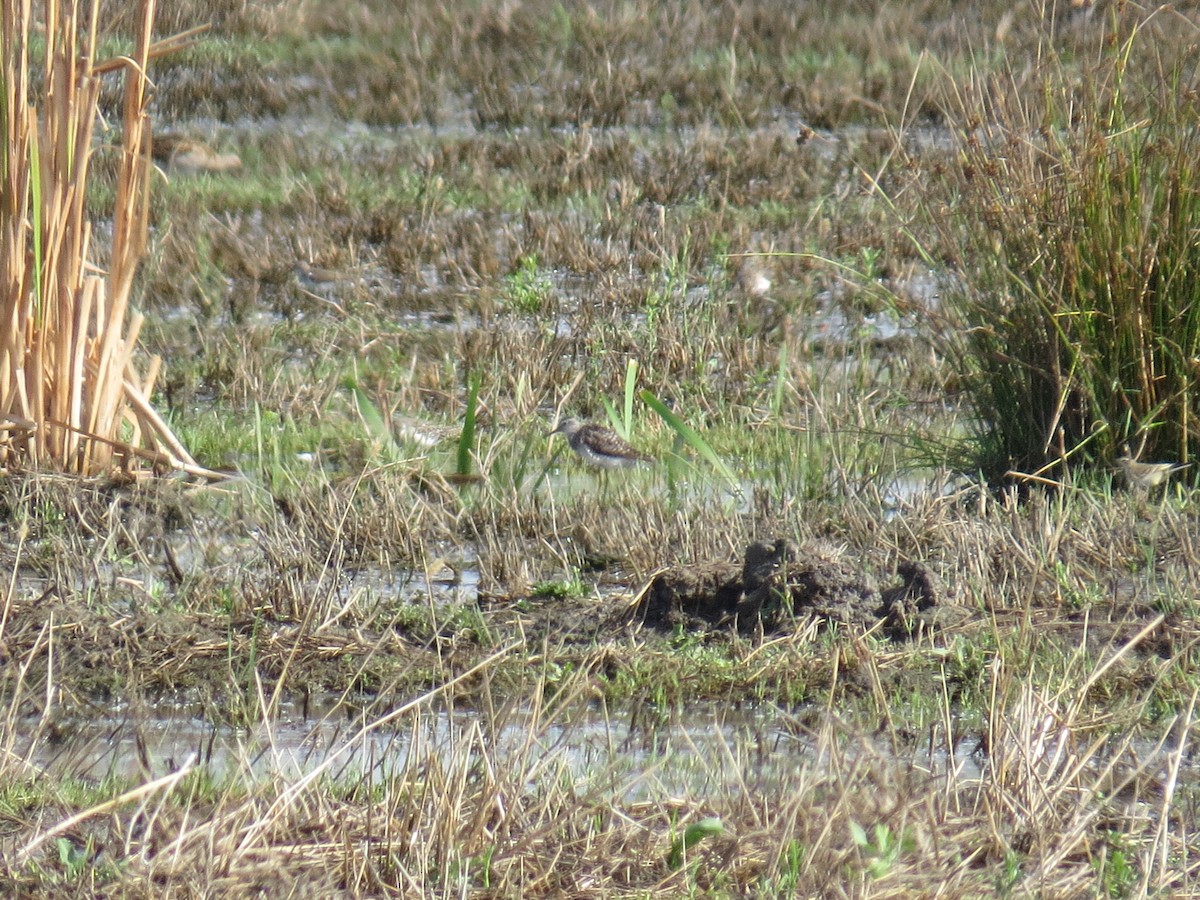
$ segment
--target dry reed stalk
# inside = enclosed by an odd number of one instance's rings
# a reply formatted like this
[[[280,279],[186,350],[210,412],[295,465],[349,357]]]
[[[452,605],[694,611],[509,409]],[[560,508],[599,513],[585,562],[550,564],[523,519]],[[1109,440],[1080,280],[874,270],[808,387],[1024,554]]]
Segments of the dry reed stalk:
[[[101,0],[93,0],[83,13],[75,3],[45,3],[43,86],[40,106],[30,102],[32,0],[5,2],[2,17],[4,155],[0,165],[0,466],[48,466],[80,474],[100,473],[119,461],[128,468],[144,461],[203,472],[147,402],[160,364],[152,360],[148,377],[140,378],[132,362],[141,319],[128,313],[134,275],[145,250],[149,207],[150,140],[146,67],[149,59],[179,45],[186,35],[151,45],[155,0],[141,0],[136,46],[129,56],[97,63],[95,55]],[[86,196],[101,74],[124,68],[123,130],[109,267],[105,275],[89,274],[90,227],[86,215]]]

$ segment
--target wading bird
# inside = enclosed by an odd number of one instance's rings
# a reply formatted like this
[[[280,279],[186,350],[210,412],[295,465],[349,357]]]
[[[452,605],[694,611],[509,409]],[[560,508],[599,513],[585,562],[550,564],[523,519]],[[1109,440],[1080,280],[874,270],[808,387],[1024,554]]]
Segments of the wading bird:
[[[598,425],[584,423],[575,418],[567,418],[560,422],[548,435],[562,434],[570,446],[587,465],[604,469],[625,468],[655,461],[652,457],[638,451],[611,429]]]

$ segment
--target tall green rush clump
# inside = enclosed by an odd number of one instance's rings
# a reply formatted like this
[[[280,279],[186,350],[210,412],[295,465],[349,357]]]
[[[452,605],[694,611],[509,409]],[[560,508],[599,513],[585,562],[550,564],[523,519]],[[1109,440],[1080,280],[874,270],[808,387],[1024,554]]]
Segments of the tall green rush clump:
[[[976,415],[975,464],[991,479],[1011,471],[1062,474],[1071,467],[1108,464],[1126,441],[1145,458],[1190,459],[1197,436],[1197,376],[1200,372],[1200,108],[1184,66],[1159,59],[1149,17],[1106,45],[1093,61],[1064,63],[1047,32],[1035,72],[982,75],[953,90],[948,106],[960,152],[951,170],[951,208],[926,204],[941,248],[961,281],[951,293],[951,312],[960,326],[949,339]]]

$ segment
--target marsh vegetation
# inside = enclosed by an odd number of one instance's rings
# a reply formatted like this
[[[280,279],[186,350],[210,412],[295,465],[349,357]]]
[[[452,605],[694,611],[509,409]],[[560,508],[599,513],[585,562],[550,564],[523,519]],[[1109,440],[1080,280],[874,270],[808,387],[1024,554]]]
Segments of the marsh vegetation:
[[[1184,896],[1198,891],[1197,772],[1194,758],[1200,515],[1194,466],[1151,490],[1125,486],[1112,468],[1126,443],[1141,459],[1192,460],[1198,398],[1195,6],[1098,5],[693,3],[283,3],[173,3],[158,16],[161,34],[212,24],[194,45],[151,64],[156,154],[147,256],[133,285],[142,352],[164,358],[154,402],[194,460],[229,477],[68,477],[13,468],[0,481],[4,718],[0,727],[3,890],[7,895],[202,896]],[[606,424],[659,464],[596,475],[547,433],[566,415]],[[102,254],[118,179],[114,133],[100,133],[87,200]],[[133,29],[121,4],[112,4],[99,43],[120,53]],[[97,728],[121,747],[94,768]]]

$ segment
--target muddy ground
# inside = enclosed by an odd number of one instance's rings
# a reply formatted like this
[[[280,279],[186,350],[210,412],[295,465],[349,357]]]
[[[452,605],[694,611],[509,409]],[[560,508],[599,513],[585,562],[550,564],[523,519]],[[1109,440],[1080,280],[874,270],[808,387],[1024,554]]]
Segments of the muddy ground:
[[[82,492],[68,482],[31,481],[24,484],[48,517],[5,527],[8,562],[15,574],[4,620],[3,649],[9,690],[20,690],[27,714],[38,712],[52,683],[60,714],[70,715],[97,702],[175,697],[218,719],[228,714],[226,696],[260,679],[294,697],[316,692],[364,692],[403,699],[474,665],[499,648],[512,647],[511,661],[498,667],[513,691],[525,690],[531,661],[589,668],[607,692],[640,694],[647,686],[622,682],[647,678],[646,659],[669,668],[682,647],[708,647],[733,660],[756,655],[758,648],[785,646],[791,655],[769,667],[687,686],[691,698],[787,689],[789,664],[805,670],[800,700],[839,678],[839,691],[856,692],[852,665],[835,674],[830,664],[866,636],[878,653],[937,661],[951,648],[989,643],[999,629],[1035,627],[1039,644],[1059,645],[1064,653],[1086,646],[1098,654],[1137,638],[1135,659],[1171,659],[1194,643],[1198,630],[1187,616],[1140,601],[1135,581],[1116,580],[1108,614],[1095,606],[1026,612],[980,607],[952,574],[946,580],[921,560],[900,560],[890,572],[872,557],[826,539],[753,541],[738,558],[659,566],[645,579],[630,580],[617,563],[590,575],[596,585],[581,593],[483,590],[468,572],[446,567],[401,589],[375,566],[328,569],[323,559],[347,551],[300,541],[287,514],[273,513],[241,535],[197,512],[198,498],[217,488],[180,482],[95,483]],[[971,665],[956,673],[923,664],[889,669],[888,691],[951,689],[969,694],[980,672]],[[121,563],[100,562],[116,547]],[[239,572],[230,588],[226,567]]]

